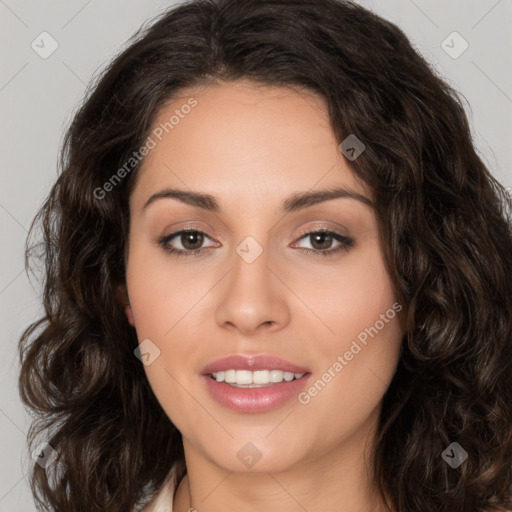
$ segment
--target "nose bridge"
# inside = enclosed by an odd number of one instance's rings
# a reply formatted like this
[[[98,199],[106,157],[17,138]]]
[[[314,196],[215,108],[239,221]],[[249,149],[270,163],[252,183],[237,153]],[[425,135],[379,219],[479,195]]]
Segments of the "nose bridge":
[[[266,236],[262,230],[260,235],[248,235],[235,246],[232,258],[231,272],[228,274],[226,283],[222,289],[222,296],[218,304],[216,312],[217,322],[221,325],[228,323],[234,325],[247,334],[262,324],[268,323],[281,324],[287,319],[287,309],[282,295],[279,291],[279,281],[275,279],[269,268],[271,259]]]
[[[269,255],[268,244],[262,239],[262,235],[257,236],[261,241],[260,243],[255,236],[247,235],[235,248],[235,253],[232,260],[233,266],[232,274],[230,278],[230,283],[231,293],[234,293],[233,288],[236,288],[236,293],[243,297],[247,293],[269,295],[272,284],[269,282],[271,273],[268,268],[269,262]],[[256,296],[253,300],[257,300]]]

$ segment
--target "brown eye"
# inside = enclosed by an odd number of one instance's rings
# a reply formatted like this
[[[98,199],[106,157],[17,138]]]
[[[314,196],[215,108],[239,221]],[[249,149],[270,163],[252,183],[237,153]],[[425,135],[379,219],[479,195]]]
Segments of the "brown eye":
[[[186,232],[182,232],[180,240],[184,248],[188,250],[195,250],[200,248],[204,240],[204,236],[201,232],[193,231]]]
[[[311,248],[303,247],[302,250],[308,254],[325,256],[332,255],[341,251],[350,249],[355,241],[336,232],[325,229],[318,230],[312,231],[303,234],[299,240],[309,240]],[[337,242],[337,246],[333,247],[332,248],[333,242]]]
[[[334,240],[333,236],[327,232],[316,232],[318,233],[313,233],[309,235],[313,248],[320,250],[325,250],[329,249],[332,244]]]
[[[198,256],[209,248],[202,246],[206,238],[210,238],[206,234],[200,231],[188,229],[190,230],[182,230],[166,236],[158,240],[158,244],[166,252],[178,256]],[[180,247],[175,247],[176,244],[182,246]]]

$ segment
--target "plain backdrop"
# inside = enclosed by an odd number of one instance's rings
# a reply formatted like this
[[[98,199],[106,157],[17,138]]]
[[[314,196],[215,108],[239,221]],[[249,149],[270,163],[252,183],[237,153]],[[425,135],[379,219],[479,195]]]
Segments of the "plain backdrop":
[[[41,314],[40,291],[37,281],[29,280],[24,270],[23,251],[27,232],[33,217],[57,175],[57,155],[64,131],[92,76],[123,48],[127,40],[143,22],[174,3],[160,0],[55,0],[51,2],[0,0],[0,122],[2,155],[0,197],[0,223],[2,246],[0,253],[0,317],[1,335],[0,382],[1,387],[0,410],[1,455],[0,462],[0,511],[29,512],[36,510],[28,485],[28,471],[33,462],[27,449],[26,434],[31,420],[19,398],[17,382],[19,368],[17,345],[21,331]],[[468,101],[467,109],[478,150],[494,175],[507,186],[512,186],[511,156],[512,108],[512,70],[510,64],[512,38],[509,26],[512,19],[512,0],[366,0],[359,2],[403,28],[413,44]],[[41,58],[42,45],[49,51],[52,44],[59,46],[49,57]]]

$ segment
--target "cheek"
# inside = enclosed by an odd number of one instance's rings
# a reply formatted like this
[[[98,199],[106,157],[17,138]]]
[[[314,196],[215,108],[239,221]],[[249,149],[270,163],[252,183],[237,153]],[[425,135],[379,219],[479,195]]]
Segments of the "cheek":
[[[300,278],[295,282],[300,283],[296,290],[298,296],[308,298],[305,301],[311,310],[324,326],[321,337],[326,342],[326,346],[336,351],[342,348],[366,328],[371,327],[395,302],[392,282],[386,270],[376,242],[371,241],[363,251],[349,254],[335,267],[319,268],[318,272],[309,272],[308,279]]]
[[[197,352],[192,342],[186,343],[198,334],[190,332],[190,320],[186,317],[193,314],[192,307],[204,293],[197,280],[177,272],[170,262],[165,263],[165,258],[155,256],[155,252],[136,247],[130,254],[126,275],[131,307],[135,320],[135,326],[139,343],[149,339],[152,354],[150,364],[143,367],[155,396],[170,419],[180,429],[187,429],[187,414],[183,411],[189,411],[191,406],[190,396],[185,390],[191,387],[184,376],[193,365],[193,357]]]
[[[185,375],[189,378],[190,368],[196,368],[197,348],[194,344],[194,340],[204,339],[205,311],[199,302],[213,285],[205,279],[199,279],[192,265],[177,264],[156,251],[141,244],[134,244],[129,256],[126,274],[127,285],[139,344],[148,339],[157,348],[151,348],[157,356],[152,363],[143,367],[157,398],[169,413],[170,408],[166,402],[172,396],[173,410],[184,410],[188,398],[180,384],[186,383]]]
[[[153,248],[144,248],[141,243],[139,247],[134,247],[130,255],[127,267],[126,277],[130,300],[139,339],[146,337],[160,339],[170,336],[174,326],[184,318],[209,288],[203,279],[197,279],[197,273],[192,271],[192,266],[181,263],[177,263]]]
[[[307,390],[309,396],[304,396],[304,401],[311,400],[312,406],[340,418],[345,417],[348,424],[357,425],[378,405],[394,374],[399,357],[402,337],[398,319],[398,315],[402,308],[395,300],[393,286],[378,249],[358,254],[355,260],[346,259],[346,266],[340,269],[338,280],[325,280],[326,284],[316,296],[315,306],[323,323],[330,330],[324,329],[325,334],[316,338],[315,355],[320,364],[316,378]]]

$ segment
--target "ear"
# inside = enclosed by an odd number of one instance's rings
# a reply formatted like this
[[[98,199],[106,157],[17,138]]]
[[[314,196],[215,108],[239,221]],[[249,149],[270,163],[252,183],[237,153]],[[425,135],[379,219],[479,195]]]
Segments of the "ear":
[[[126,285],[122,284],[117,286],[116,294],[119,302],[123,307],[129,323],[134,327],[135,325],[133,314],[129,301],[127,292]]]

